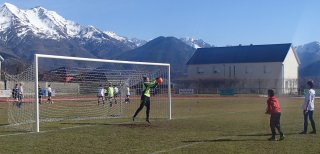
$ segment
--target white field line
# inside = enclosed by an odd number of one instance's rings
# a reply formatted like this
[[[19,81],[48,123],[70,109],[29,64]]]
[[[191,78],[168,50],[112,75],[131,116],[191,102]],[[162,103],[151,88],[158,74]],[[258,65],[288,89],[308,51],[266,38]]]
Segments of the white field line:
[[[157,154],[164,153],[172,151],[179,149],[185,148],[188,147],[199,144],[203,143],[201,142],[197,142],[188,144],[180,146],[179,146],[169,149],[158,151],[156,151],[149,154]]]

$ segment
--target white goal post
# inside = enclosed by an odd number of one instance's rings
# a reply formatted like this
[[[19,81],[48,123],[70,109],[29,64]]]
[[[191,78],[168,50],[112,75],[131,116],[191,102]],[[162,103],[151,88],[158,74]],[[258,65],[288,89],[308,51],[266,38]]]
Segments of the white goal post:
[[[77,57],[61,56],[55,55],[35,54],[34,59],[34,72],[35,82],[34,86],[35,102],[35,132],[39,132],[40,130],[40,113],[41,115],[40,106],[42,106],[38,103],[39,101],[39,73],[40,67],[39,60],[48,59],[53,60],[57,59],[58,60],[68,60],[80,62],[88,62],[114,64],[136,65],[151,66],[155,66],[166,67],[167,72],[164,73],[166,73],[166,77],[165,81],[167,85],[165,91],[166,92],[165,96],[167,101],[168,99],[167,105],[166,105],[168,108],[165,114],[167,114],[168,119],[172,119],[172,113],[171,115],[172,110],[171,103],[172,103],[171,98],[171,91],[170,68],[170,64],[164,63],[139,62],[131,61],[112,60],[104,59],[87,58]],[[127,72],[123,72],[121,73],[125,73]]]

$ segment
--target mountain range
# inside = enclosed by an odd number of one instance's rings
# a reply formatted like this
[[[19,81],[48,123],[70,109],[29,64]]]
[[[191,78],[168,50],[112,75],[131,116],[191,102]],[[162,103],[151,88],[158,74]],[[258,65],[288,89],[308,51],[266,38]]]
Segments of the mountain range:
[[[320,77],[320,70],[319,72],[320,64],[320,42],[314,41],[316,42],[307,43],[307,44],[296,47],[296,50],[297,52],[301,63],[299,67],[300,67],[299,71],[300,77],[312,77],[312,78],[316,77]]]
[[[182,76],[186,71],[186,63],[193,54],[197,48],[208,47],[214,46],[200,39],[196,39],[188,37],[182,38],[160,36],[152,40],[146,40],[135,38],[128,38],[117,34],[111,31],[105,31],[93,26],[85,26],[64,18],[54,11],[48,10],[40,6],[24,10],[19,8],[12,4],[4,3],[0,9],[0,53],[5,59],[2,66],[5,71],[11,74],[19,73],[31,64],[34,54],[38,53],[45,54],[59,55],[94,58],[127,60],[138,61],[154,62],[171,63],[173,76]],[[320,76],[320,71],[316,71],[320,66],[320,42],[312,42],[307,44],[295,47],[301,61],[300,72],[300,76]],[[60,64],[52,62],[50,65],[56,66]]]
[[[179,50],[171,50],[161,51],[154,48],[156,47],[150,47],[150,44],[155,45],[159,38],[150,41],[150,43],[147,41],[135,38],[130,39],[126,37],[120,36],[113,32],[109,31],[103,31],[93,26],[84,26],[64,18],[54,11],[48,10],[40,6],[25,10],[19,8],[12,4],[4,3],[0,9],[0,53],[6,60],[3,64],[5,71],[12,73],[17,73],[29,65],[33,59],[33,55],[36,53],[71,56],[92,58],[115,59],[127,59],[139,61],[146,61],[155,60],[151,57],[136,56],[135,52],[139,53],[142,49],[155,50],[160,54],[164,51],[163,57],[157,60],[157,62],[172,62],[176,63],[177,60],[169,61],[164,57],[169,53],[168,57],[177,57],[175,54],[182,56],[183,61],[179,63],[184,64],[192,52],[195,48],[212,46],[202,40],[190,38],[173,39],[173,37],[159,37],[169,41],[173,41],[171,45],[172,49],[179,48],[185,49],[188,51],[182,52]],[[16,63],[20,64],[14,67]],[[128,55],[132,55],[131,59]],[[189,53],[185,55],[182,53]]]

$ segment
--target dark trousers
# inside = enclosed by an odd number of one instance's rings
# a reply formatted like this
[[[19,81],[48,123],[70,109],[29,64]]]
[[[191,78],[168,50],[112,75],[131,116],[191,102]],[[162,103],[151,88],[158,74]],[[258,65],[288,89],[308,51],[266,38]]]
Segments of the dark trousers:
[[[149,121],[150,106],[150,97],[144,96],[145,95],[141,96],[141,102],[139,107],[136,111],[133,117],[136,117],[141,110],[142,110],[145,105],[146,107],[146,120]]]
[[[316,131],[315,124],[313,117],[313,111],[306,111],[308,112],[305,111],[303,112],[304,116],[304,132],[307,132],[308,124],[308,116],[311,123],[312,128],[314,132]]]
[[[280,126],[280,121],[281,113],[271,113],[270,122],[270,126],[272,134],[272,137],[275,137],[276,133],[276,130],[274,129],[277,129],[281,137],[282,135],[283,137],[283,133]]]

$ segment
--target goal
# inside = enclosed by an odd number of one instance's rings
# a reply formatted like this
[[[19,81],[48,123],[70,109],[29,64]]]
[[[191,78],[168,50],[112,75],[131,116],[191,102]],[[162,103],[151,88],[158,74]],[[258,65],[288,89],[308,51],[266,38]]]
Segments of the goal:
[[[34,63],[25,71],[17,75],[7,75],[7,83],[8,87],[14,89],[15,85],[22,85],[23,93],[23,98],[21,101],[13,97],[9,104],[8,113],[8,122],[12,125],[21,129],[39,132],[42,125],[51,122],[56,122],[76,120],[112,119],[117,118],[129,121],[137,108],[140,104],[140,97],[142,93],[142,77],[146,76],[152,80],[158,77],[163,77],[164,83],[151,90],[151,110],[150,119],[171,119],[171,97],[170,64],[160,63],[140,62],[87,58],[51,55],[37,54],[34,57]],[[105,96],[99,97],[101,92]],[[128,91],[130,95],[128,100],[127,96]],[[141,114],[141,118],[146,115]]]

